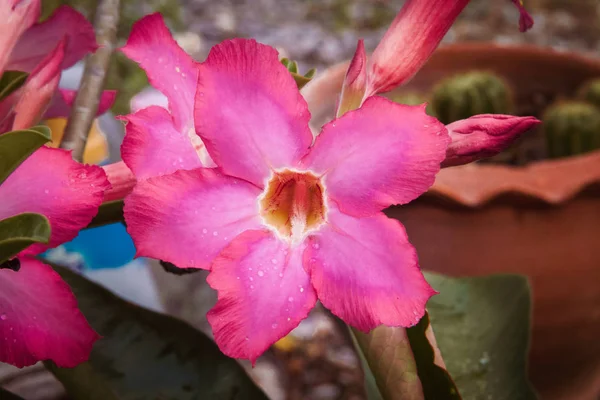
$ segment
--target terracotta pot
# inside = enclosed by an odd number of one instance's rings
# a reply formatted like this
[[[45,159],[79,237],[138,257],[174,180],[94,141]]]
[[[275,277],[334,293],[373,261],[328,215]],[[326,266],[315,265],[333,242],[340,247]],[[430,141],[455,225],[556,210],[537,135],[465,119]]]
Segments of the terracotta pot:
[[[534,297],[532,337],[529,376],[543,399],[598,400],[600,392],[600,151],[586,155],[534,163],[522,168],[485,164],[475,164],[441,170],[431,191],[407,206],[390,208],[387,213],[405,224],[411,241],[417,247],[422,268],[452,275],[482,275],[494,273],[520,273],[530,277]],[[582,82],[592,77],[600,77],[600,60],[588,59],[576,54],[560,53],[533,47],[500,47],[487,43],[454,45],[439,49],[406,88],[426,91],[439,79],[461,71],[484,68],[500,74],[514,86],[517,103],[528,101],[538,92],[554,95],[571,95]],[[331,115],[345,73],[347,62],[333,67],[304,89],[304,93],[315,119],[315,126]]]

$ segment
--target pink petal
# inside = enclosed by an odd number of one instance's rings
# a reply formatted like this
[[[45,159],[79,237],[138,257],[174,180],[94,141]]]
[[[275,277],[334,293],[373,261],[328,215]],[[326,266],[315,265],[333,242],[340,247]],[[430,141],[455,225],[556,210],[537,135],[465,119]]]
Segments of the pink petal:
[[[520,15],[519,24],[519,28],[521,32],[525,32],[533,27],[534,23],[533,19],[529,13],[525,9],[522,0],[511,0],[517,7],[519,11]]]
[[[40,121],[54,94],[59,83],[61,72],[61,64],[63,61],[65,49],[65,40],[61,40],[55,49],[44,58],[28,77],[24,85],[20,91],[20,95],[13,109],[15,116],[12,129],[16,130],[28,128],[36,124]]]
[[[207,317],[213,329],[215,340],[224,354],[234,358],[250,359],[253,364],[259,356],[275,342],[286,335],[305,318],[316,303],[316,296],[302,265],[302,257],[303,247],[290,248],[288,244],[276,238],[270,231],[246,231],[236,238],[214,261],[212,270],[207,280],[211,287],[218,291],[218,301],[213,309],[208,312]]]
[[[328,215],[328,224],[308,239],[310,243],[304,255],[304,263],[310,274],[312,283],[321,302],[336,315],[352,326],[366,332],[381,324],[407,327],[416,324],[424,314],[426,301],[436,293],[425,280],[419,268],[416,250],[409,242],[404,227],[397,221],[386,217],[382,212],[366,218],[355,218],[344,214],[334,209]]]
[[[365,92],[367,76],[366,73],[366,66],[367,60],[363,40],[359,40],[356,51],[347,71],[342,88],[339,105],[337,113],[338,118],[346,112],[360,107]]]
[[[50,52],[57,46],[59,42],[66,38],[66,45],[65,56],[60,69],[68,68],[84,57],[87,53],[95,51],[97,47],[93,26],[84,16],[69,6],[61,6],[46,20],[31,27],[22,35],[11,53],[7,69],[31,72],[44,58]]]
[[[373,53],[368,70],[368,85],[366,97],[391,90],[409,80],[426,62],[460,13],[469,2],[469,0],[407,0],[403,7],[392,23],[390,27]]]
[[[518,117],[509,115],[489,114],[482,114],[452,123],[446,126],[452,141],[447,150],[446,157],[441,167],[461,165],[483,158],[494,156],[505,149],[524,133],[542,122],[533,117]]]
[[[449,140],[445,127],[434,118],[425,114],[424,106],[411,106],[396,104],[384,98],[376,96],[367,99],[360,109],[352,111],[324,126],[311,151],[303,161],[304,165],[318,175],[323,175],[327,193],[343,212],[357,216],[366,216],[371,215],[393,204],[405,204],[418,197],[431,186],[440,167],[440,162],[444,160]]]
[[[132,31],[127,43],[121,50],[126,56],[140,64],[140,67],[146,71],[151,85],[165,94],[169,101],[170,109],[177,129],[184,133],[193,128],[193,107],[198,75],[198,64],[186,53],[179,46],[173,38],[162,17],[158,12],[144,17],[133,25]]]
[[[258,212],[257,199],[261,190],[246,182],[222,174],[214,169],[200,168],[192,171],[180,170],[170,175],[161,176],[138,182],[133,191],[125,200],[124,214],[128,229],[137,249],[137,255],[150,257],[170,262],[181,268],[196,268],[209,269],[213,259],[234,238],[243,231],[260,227],[261,221]]]
[[[263,185],[271,170],[283,167],[292,167],[304,155],[312,141],[312,135],[308,126],[310,115],[306,103],[300,94],[291,75],[279,60],[276,50],[252,40],[235,39],[222,42],[212,48],[205,63],[201,64],[196,98],[195,115],[196,130],[205,144],[213,160],[226,174],[245,179],[259,186]]]
[[[46,119],[61,117],[69,117],[77,92],[76,90],[64,89],[60,89],[55,92],[48,109],[44,115],[45,120]],[[101,115],[108,111],[112,106],[115,100],[117,92],[116,90],[106,90],[102,92],[98,108],[97,115]]]
[[[0,209],[0,220],[20,213],[31,212],[43,214],[49,219],[51,227],[51,236],[49,245],[36,244],[25,250],[25,254],[35,254],[73,239],[81,229],[88,225],[97,212],[103,197],[103,192],[110,186],[101,167],[80,164],[72,160],[70,152],[65,150],[42,147],[35,152],[14,171],[0,186],[0,198],[2,202]]]
[[[39,17],[41,8],[41,4],[40,0],[2,0],[0,3],[0,16],[2,16],[0,20],[0,73],[9,68],[6,68],[11,54],[17,42],[22,35]],[[49,49],[55,48],[56,44]]]
[[[122,159],[138,179],[146,179],[153,176],[169,174],[181,169],[189,170],[202,167],[201,161],[188,135],[175,130],[171,116],[166,109],[156,106],[152,106],[129,115],[119,118],[126,121],[126,133],[121,147]]]
[[[16,272],[6,269],[0,269],[0,361],[20,367],[31,365],[41,360],[51,360],[61,367],[71,368],[88,359],[94,343],[100,337],[89,325],[77,306],[76,300],[68,286],[52,268],[32,258],[20,257],[20,270]]]

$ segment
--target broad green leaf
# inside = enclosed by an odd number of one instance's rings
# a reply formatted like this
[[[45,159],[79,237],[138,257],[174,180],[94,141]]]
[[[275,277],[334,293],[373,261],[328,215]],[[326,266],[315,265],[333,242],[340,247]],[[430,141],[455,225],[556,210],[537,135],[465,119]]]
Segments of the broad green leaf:
[[[41,214],[29,213],[23,213],[0,221],[0,264],[10,259],[29,246],[34,243],[48,243],[51,231],[50,224],[47,218]]]
[[[0,387],[0,399],[3,400],[24,400],[23,398],[4,389]]]
[[[46,368],[52,372],[63,385],[69,396],[73,399],[104,400],[121,400],[113,391],[108,383],[103,376],[94,372],[93,368],[88,361],[70,369],[57,367],[52,361],[43,361]]]
[[[241,400],[267,400],[266,396],[253,383],[236,361],[223,355],[209,338],[182,321],[141,308],[125,301],[79,275],[63,267],[55,268],[71,287],[78,301],[78,305],[92,326],[103,338],[96,342],[87,366],[77,371],[51,369],[64,384],[73,400],[89,399],[84,393],[108,389],[99,387],[106,384],[119,400],[179,400],[206,399]]]
[[[423,388],[424,398],[428,400],[460,400],[461,397],[456,386],[447,370],[441,357],[430,323],[429,315],[426,313],[417,325],[407,329],[407,334],[417,367],[418,375]]]
[[[36,150],[51,140],[51,132],[47,127],[41,126],[37,126],[29,129],[9,132],[0,135],[0,184],[28,157]]]
[[[355,340],[358,345],[357,350],[363,363],[367,388],[370,400],[384,399],[389,400],[424,400],[423,392],[417,372],[417,368],[405,328],[392,328],[384,326],[379,326],[367,334],[351,328]]]
[[[5,71],[0,77],[0,100],[4,99],[21,87],[25,82],[29,73],[18,71]]]
[[[506,400],[527,400],[537,398],[526,376],[526,366],[529,338],[531,303],[529,286],[525,277],[511,275],[500,275],[485,277],[463,278],[451,278],[426,272],[427,281],[441,294],[432,297],[428,304],[428,310],[438,345],[442,353],[447,369],[454,380],[462,396],[467,399]]]

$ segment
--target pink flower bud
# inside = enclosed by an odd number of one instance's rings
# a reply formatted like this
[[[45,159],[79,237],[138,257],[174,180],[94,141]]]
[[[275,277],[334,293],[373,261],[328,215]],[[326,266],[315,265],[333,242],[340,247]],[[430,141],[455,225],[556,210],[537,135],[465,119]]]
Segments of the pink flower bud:
[[[446,158],[442,163],[442,167],[447,167],[460,165],[498,154],[509,146],[515,140],[523,134],[540,123],[538,119],[531,117],[519,117],[507,115],[491,114],[482,114],[452,123],[446,126],[452,141],[447,150]]]

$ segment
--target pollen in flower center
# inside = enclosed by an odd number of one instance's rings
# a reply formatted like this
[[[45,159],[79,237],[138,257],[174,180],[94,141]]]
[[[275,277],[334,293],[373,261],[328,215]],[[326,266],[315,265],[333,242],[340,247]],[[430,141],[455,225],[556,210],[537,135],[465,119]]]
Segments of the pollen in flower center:
[[[326,209],[324,197],[324,187],[317,176],[309,172],[300,172],[288,170],[284,170],[275,173],[268,183],[260,199],[260,212],[265,223],[275,230],[282,236],[293,241],[300,239],[309,231],[317,229],[325,220]]]

